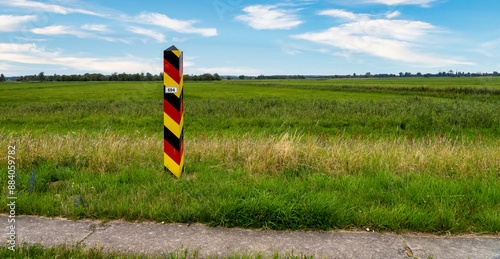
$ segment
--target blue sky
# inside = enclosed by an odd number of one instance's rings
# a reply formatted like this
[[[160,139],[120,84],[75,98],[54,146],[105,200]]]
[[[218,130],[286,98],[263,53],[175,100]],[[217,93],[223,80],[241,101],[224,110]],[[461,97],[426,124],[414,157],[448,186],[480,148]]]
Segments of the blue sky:
[[[151,72],[157,74],[162,71],[162,51],[173,44],[184,52],[184,74],[218,73],[222,75],[268,75],[285,74],[318,75],[413,72],[434,73],[442,71],[491,72],[500,70],[500,1],[494,0],[471,1],[467,0],[268,0],[259,1],[239,0],[181,0],[145,1],[117,0],[99,1],[61,0],[47,1],[25,0],[0,0],[0,72],[7,76],[36,74],[42,71],[46,74],[121,73]]]

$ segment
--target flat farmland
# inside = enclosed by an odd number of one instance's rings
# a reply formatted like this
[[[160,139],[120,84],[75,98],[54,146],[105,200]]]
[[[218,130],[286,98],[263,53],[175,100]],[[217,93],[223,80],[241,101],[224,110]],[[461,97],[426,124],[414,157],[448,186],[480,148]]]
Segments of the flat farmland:
[[[500,233],[500,78],[461,78],[422,78],[295,80],[227,80],[216,82],[186,82],[184,90],[185,128],[185,172],[179,181],[163,171],[163,87],[161,82],[76,82],[0,83],[0,169],[3,192],[7,193],[7,146],[16,144],[18,206],[17,214],[107,219],[146,220],[161,222],[200,222],[215,226],[273,229],[372,229],[378,231],[413,231],[433,233]],[[4,194],[0,202],[8,202]],[[7,206],[0,212],[7,213]]]

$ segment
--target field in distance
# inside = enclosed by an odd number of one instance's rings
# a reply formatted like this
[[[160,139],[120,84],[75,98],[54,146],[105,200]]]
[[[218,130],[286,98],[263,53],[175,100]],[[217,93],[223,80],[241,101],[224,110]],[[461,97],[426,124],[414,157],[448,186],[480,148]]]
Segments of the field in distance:
[[[367,229],[381,231],[412,231],[442,233],[500,233],[500,78],[393,78],[383,79],[285,80],[229,80],[217,82],[186,82],[184,91],[186,172],[179,181],[163,172],[162,82],[57,82],[0,84],[0,144],[5,147],[16,143],[18,168],[18,214],[110,219],[151,220],[162,222],[201,222],[216,226],[282,229]],[[0,161],[1,181],[7,182],[7,158]]]

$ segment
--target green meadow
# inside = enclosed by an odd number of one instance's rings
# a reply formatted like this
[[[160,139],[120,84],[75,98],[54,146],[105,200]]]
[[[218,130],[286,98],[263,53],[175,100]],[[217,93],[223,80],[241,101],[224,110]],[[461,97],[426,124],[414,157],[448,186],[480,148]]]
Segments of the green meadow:
[[[297,80],[229,80],[214,82],[186,82],[184,90],[185,142],[185,171],[180,180],[163,171],[163,87],[161,82],[82,82],[2,83],[0,87],[0,178],[4,192],[8,194],[8,146],[15,145],[17,214],[101,219],[150,220],[160,222],[204,223],[213,226],[292,230],[370,229],[374,231],[500,234],[500,78],[420,78]],[[0,202],[8,202],[4,193]],[[6,206],[0,212],[9,213]]]

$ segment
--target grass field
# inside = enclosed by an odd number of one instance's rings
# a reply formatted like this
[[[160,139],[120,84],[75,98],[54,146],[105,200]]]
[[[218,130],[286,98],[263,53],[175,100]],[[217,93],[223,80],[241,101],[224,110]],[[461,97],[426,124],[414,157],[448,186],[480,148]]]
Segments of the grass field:
[[[7,146],[16,143],[18,214],[108,219],[153,220],[160,222],[202,222],[214,226],[281,229],[373,229],[377,231],[412,231],[442,233],[500,233],[500,78],[393,78],[389,79],[278,80],[231,80],[219,82],[188,82],[185,86],[185,173],[179,181],[163,172],[162,84],[157,82],[0,83],[0,178],[7,193]],[[8,202],[4,194],[0,202]],[[0,212],[8,212],[6,206]]]
[[[29,245],[24,243],[14,253],[4,246],[0,246],[0,258],[13,259],[36,259],[59,258],[84,259],[157,259],[161,258],[166,259],[200,259],[199,250],[189,249],[182,249],[178,248],[172,251],[165,250],[162,256],[158,256],[141,254],[134,254],[105,250],[102,246],[86,247],[82,245],[67,245],[53,246],[48,248],[39,244]],[[244,259],[292,259],[308,259],[313,257],[294,253],[293,251],[285,253],[275,253],[271,255],[264,255],[259,252],[254,252],[250,251],[241,254],[235,253],[227,256],[213,255],[201,258],[205,258]]]

